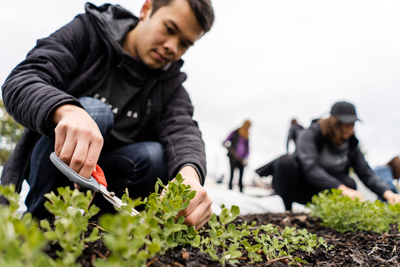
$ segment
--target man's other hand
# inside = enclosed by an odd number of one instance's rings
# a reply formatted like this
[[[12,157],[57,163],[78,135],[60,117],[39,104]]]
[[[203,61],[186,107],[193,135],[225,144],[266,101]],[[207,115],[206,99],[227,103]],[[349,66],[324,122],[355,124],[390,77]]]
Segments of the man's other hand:
[[[386,190],[383,195],[383,198],[387,200],[390,204],[400,203],[400,194],[393,193],[391,190]]]
[[[194,199],[191,200],[189,205],[187,209],[183,210],[178,213],[177,218],[181,216],[185,216],[185,221],[184,223],[190,226],[195,226],[196,230],[200,229],[200,228],[210,220],[212,214],[212,210],[211,206],[212,202],[211,198],[207,195],[207,191],[205,189],[201,184],[197,173],[195,169],[190,166],[185,166],[180,172],[180,173],[184,179],[183,183],[191,186],[191,189],[196,191],[196,195]]]
[[[97,163],[103,144],[103,138],[99,129],[96,123],[85,110],[74,105],[67,104],[56,109],[52,117],[52,122],[56,125],[55,130],[55,152],[59,158],[82,177],[89,178]]]

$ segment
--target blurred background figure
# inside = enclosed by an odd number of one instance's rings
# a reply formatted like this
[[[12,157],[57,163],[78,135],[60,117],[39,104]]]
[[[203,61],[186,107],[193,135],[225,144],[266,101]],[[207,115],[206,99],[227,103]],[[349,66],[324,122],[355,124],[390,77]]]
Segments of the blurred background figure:
[[[282,197],[286,210],[291,210],[293,202],[305,204],[311,200],[312,196],[323,190],[335,188],[342,190],[342,194],[355,198],[363,198],[362,194],[356,190],[356,183],[349,175],[349,168],[353,168],[360,180],[372,191],[392,204],[400,201],[400,195],[392,192],[388,184],[379,179],[369,166],[358,146],[358,141],[354,133],[354,124],[358,119],[354,105],[345,101],[336,103],[332,106],[329,118],[316,120],[310,127],[302,132],[298,137],[296,151],[291,155],[283,155],[255,171],[261,176],[273,175],[272,186],[278,195]]]
[[[304,127],[298,123],[296,119],[292,119],[287,140],[286,149],[288,155],[289,153],[289,144],[292,139],[294,143],[296,146],[296,142],[299,132],[304,129]]]
[[[240,128],[232,132],[222,144],[228,149],[228,155],[230,162],[230,176],[229,189],[232,189],[232,183],[234,175],[234,171],[237,167],[239,170],[239,186],[240,192],[243,192],[243,181],[242,183],[244,168],[247,164],[247,159],[249,155],[249,129],[252,123],[247,119]]]
[[[400,177],[400,161],[399,156],[397,156],[393,158],[385,165],[375,167],[373,170],[378,176],[381,180],[387,183],[390,188],[391,192],[398,193],[397,189],[394,183],[393,184],[394,180],[398,180],[396,182],[397,185]],[[378,199],[382,200],[384,199],[380,198]]]

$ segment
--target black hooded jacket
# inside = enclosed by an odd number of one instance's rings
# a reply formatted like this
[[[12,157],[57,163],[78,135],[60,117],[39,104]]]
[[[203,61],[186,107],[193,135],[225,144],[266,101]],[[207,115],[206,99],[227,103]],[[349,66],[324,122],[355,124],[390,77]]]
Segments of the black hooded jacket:
[[[133,14],[119,6],[107,4],[99,7],[86,3],[86,13],[78,15],[68,24],[55,32],[47,38],[38,40],[35,48],[28,53],[27,58],[16,67],[7,78],[2,88],[3,99],[7,112],[19,123],[27,128],[8,161],[5,165],[2,176],[2,184],[15,184],[19,192],[23,180],[30,174],[30,155],[36,143],[41,136],[54,137],[54,126],[50,121],[49,115],[61,105],[70,104],[82,107],[77,98],[92,94],[92,90],[105,78],[116,56],[114,44],[106,33],[116,34],[120,31],[126,31],[133,28],[138,19]],[[154,71],[146,81],[142,89],[140,107],[136,108],[146,115],[141,117],[138,141],[159,141],[164,147],[168,163],[169,177],[173,178],[184,164],[193,164],[198,170],[203,184],[206,173],[205,149],[197,123],[192,119],[193,109],[190,99],[182,84],[186,79],[186,75],[179,71],[184,62],[180,60],[171,64],[167,69]]]
[[[342,184],[338,179],[328,173],[319,163],[319,156],[323,148],[329,141],[322,136],[319,123],[315,122],[307,129],[301,132],[299,136],[298,135],[296,150],[294,154],[300,164],[304,179],[309,183],[317,187],[321,190],[333,188],[336,188]],[[345,174],[348,174],[350,166],[352,167],[359,178],[366,186],[379,196],[382,197],[384,192],[390,189],[385,182],[381,181],[371,169],[364,157],[358,146],[358,141],[354,135],[349,140],[349,148],[348,163]]]

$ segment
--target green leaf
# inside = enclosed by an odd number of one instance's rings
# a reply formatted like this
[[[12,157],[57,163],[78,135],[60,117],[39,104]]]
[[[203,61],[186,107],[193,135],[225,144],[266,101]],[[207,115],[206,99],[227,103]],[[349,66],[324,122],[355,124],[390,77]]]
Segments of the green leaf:
[[[196,191],[191,191],[188,196],[189,201],[190,200],[194,199],[195,195],[196,195]]]
[[[181,216],[176,223],[178,224],[182,224],[184,222],[185,218],[184,216]]]
[[[48,231],[49,231],[51,230],[49,222],[46,220],[41,220],[40,222],[40,226],[44,229]]]
[[[51,231],[52,232],[47,232],[44,234],[46,238],[50,241],[54,241],[57,240],[57,234],[55,232]]]
[[[151,253],[156,253],[160,251],[160,248],[158,244],[154,243],[153,243],[149,245],[148,248]]]
[[[244,239],[241,243],[243,244],[246,250],[251,250],[251,245],[245,240]]]
[[[93,242],[101,238],[101,236],[98,236],[99,230],[96,226],[95,229],[94,227],[88,238],[85,239],[85,242]]]
[[[231,208],[231,210],[232,214],[236,216],[240,214],[240,208],[237,206],[233,205]]]

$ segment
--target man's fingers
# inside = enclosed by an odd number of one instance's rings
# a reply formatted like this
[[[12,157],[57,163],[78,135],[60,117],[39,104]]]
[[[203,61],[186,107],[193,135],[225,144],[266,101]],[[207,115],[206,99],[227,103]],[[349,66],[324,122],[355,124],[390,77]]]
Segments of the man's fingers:
[[[64,146],[65,141],[66,137],[66,133],[65,129],[63,129],[61,125],[58,125],[55,129],[55,145],[54,150],[57,156],[60,156],[62,149]]]
[[[211,203],[210,205],[206,212],[203,213],[203,217],[199,219],[200,223],[195,224],[196,227],[196,230],[198,230],[202,227],[211,219],[212,212]]]
[[[207,221],[211,218],[212,212],[212,207],[211,209],[212,200],[208,198],[206,198],[187,216],[185,218],[185,224],[190,225],[190,226],[195,225],[196,227],[200,227],[206,223],[203,221]]]
[[[201,223],[200,223],[197,225],[195,225],[196,230],[199,230],[200,229],[210,220],[211,216],[210,214],[210,216],[202,220]]]
[[[74,151],[69,165],[71,169],[80,174],[82,169],[84,166],[86,159],[88,151],[88,140],[80,140],[77,144]],[[82,177],[89,178],[90,175],[88,176],[81,175]]]
[[[58,156],[63,162],[69,166],[71,162],[72,157],[74,153],[76,145],[76,140],[70,137],[72,136],[67,134],[61,151],[60,152]],[[74,169],[74,171],[78,171],[76,170]]]
[[[75,188],[79,190],[82,188],[81,186],[75,183],[74,184],[74,188]]]
[[[182,210],[178,212],[177,217],[178,219],[182,216],[186,217],[185,218],[191,214],[195,209],[197,207],[198,203],[196,204],[191,202],[188,207],[184,210]]]
[[[91,174],[95,168],[97,162],[102,148],[103,142],[101,137],[101,140],[96,140],[96,142],[92,142],[87,153],[84,163],[82,167],[79,172],[79,173],[82,177],[89,178]]]
[[[202,201],[202,197],[200,196],[201,192],[196,192],[196,196],[195,198],[191,200],[189,206],[184,210],[179,211],[177,218],[178,218],[181,216],[187,217],[188,216],[194,211],[196,210],[201,203]]]

